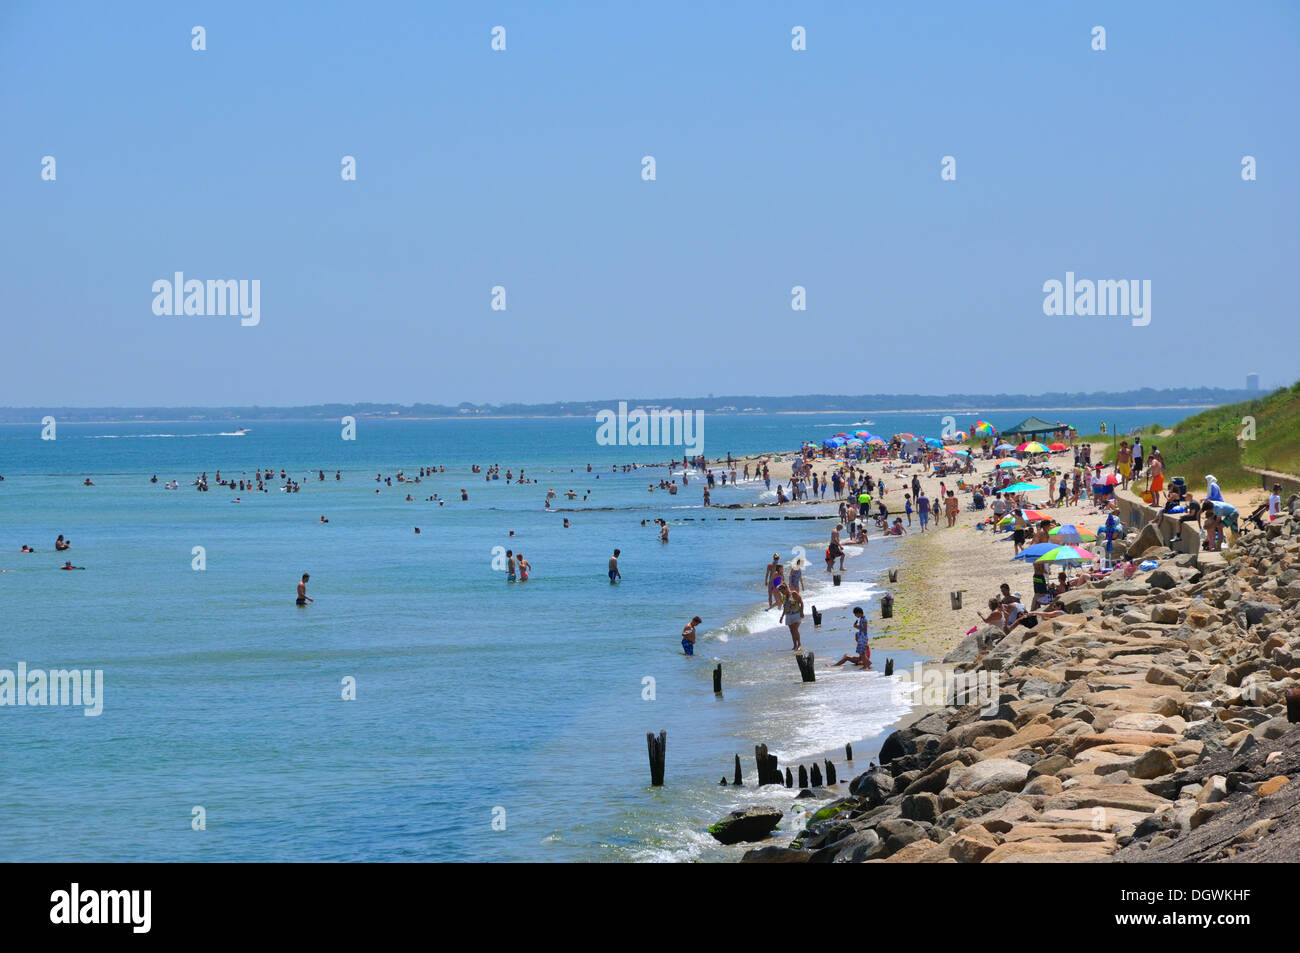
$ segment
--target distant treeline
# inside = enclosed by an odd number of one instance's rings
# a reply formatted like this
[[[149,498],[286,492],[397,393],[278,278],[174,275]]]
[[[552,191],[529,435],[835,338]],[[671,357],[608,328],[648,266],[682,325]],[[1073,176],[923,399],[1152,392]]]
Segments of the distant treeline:
[[[836,412],[876,412],[894,410],[985,410],[995,408],[1044,409],[1048,408],[1216,405],[1261,397],[1257,391],[1204,388],[1144,389],[1121,392],[1057,392],[1041,394],[958,394],[936,395],[904,394],[841,395],[675,397],[534,403],[476,404],[466,402],[455,405],[432,404],[340,403],[287,407],[236,406],[218,407],[78,407],[0,408],[0,422],[38,422],[42,416],[51,415],[60,421],[201,420],[244,420],[337,419],[343,416],[397,418],[512,416],[594,417],[601,409],[617,410],[620,401],[625,401],[629,408],[657,406],[725,413]]]

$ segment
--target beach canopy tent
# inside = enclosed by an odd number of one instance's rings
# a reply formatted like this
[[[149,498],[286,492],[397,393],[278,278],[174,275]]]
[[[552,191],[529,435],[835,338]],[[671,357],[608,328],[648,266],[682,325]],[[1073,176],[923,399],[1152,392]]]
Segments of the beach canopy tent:
[[[1023,440],[1031,440],[1041,436],[1050,436],[1061,430],[1069,429],[1067,425],[1060,423],[1053,424],[1035,416],[1031,416],[1012,429],[1002,432],[1001,436],[1005,440],[1009,440],[1014,437]]]

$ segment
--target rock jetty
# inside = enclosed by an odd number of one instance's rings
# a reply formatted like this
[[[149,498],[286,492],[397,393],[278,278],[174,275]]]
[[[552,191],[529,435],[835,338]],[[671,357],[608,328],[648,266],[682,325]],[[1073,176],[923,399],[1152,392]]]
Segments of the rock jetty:
[[[1300,734],[1288,718],[1288,691],[1294,718],[1300,719],[1300,516],[1286,516],[1242,536],[1227,553],[1177,553],[1162,547],[1145,549],[1160,568],[1128,579],[1116,575],[1063,594],[1064,614],[1005,634],[993,626],[972,634],[943,661],[957,673],[996,673],[996,698],[954,696],[952,705],[925,713],[892,733],[881,746],[880,765],[852,780],[850,794],[821,809],[791,844],[749,850],[748,862],[924,863],[1220,861],[1293,860],[1300,854]]]

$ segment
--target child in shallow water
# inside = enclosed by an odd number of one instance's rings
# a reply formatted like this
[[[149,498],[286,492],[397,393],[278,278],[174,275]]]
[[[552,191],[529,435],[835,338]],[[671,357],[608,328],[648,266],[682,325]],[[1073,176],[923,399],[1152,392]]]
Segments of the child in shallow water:
[[[871,668],[869,641],[869,623],[861,607],[855,607],[853,611],[855,618],[854,628],[856,633],[856,645],[857,655],[845,655],[833,665],[838,666],[851,662],[865,669]]]

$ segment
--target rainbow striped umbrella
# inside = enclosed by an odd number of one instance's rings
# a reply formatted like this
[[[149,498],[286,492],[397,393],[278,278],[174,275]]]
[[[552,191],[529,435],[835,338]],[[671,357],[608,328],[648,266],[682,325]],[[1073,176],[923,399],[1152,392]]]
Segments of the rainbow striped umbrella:
[[[1094,554],[1075,546],[1059,546],[1040,556],[1035,562],[1040,563],[1075,562],[1086,560],[1093,560],[1097,558]]]
[[[1048,535],[1058,544],[1077,544],[1081,542],[1092,542],[1096,540],[1097,536],[1073,524],[1067,524],[1048,531]]]
[[[1045,453],[1050,452],[1048,447],[1036,441],[1032,441],[1020,445],[1016,448],[1018,452],[1037,453]]]
[[[998,430],[986,421],[976,421],[972,428],[972,432],[985,435],[995,435]]]

